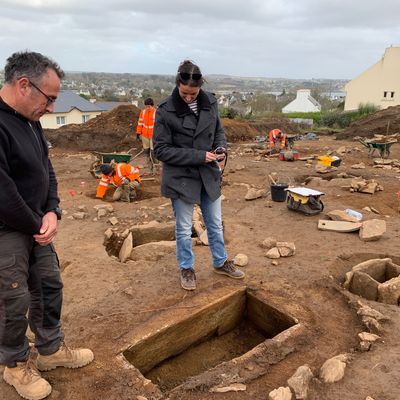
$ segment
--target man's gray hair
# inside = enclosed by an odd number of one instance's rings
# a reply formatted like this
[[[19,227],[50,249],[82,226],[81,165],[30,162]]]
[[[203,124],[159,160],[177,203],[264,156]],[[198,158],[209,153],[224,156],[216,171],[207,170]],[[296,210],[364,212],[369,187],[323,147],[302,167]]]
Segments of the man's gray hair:
[[[13,53],[8,59],[4,71],[5,83],[11,83],[23,77],[26,77],[33,81],[38,80],[50,69],[54,70],[61,80],[65,75],[63,71],[57,63],[49,58],[37,52],[24,51]]]

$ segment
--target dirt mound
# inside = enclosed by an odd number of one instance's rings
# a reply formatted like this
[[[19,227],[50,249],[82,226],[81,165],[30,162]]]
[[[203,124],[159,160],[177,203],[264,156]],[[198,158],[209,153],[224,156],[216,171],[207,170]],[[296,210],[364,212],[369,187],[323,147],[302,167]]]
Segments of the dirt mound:
[[[383,135],[388,134],[400,133],[400,106],[395,106],[382,110],[378,111],[359,121],[354,122],[346,129],[342,132],[336,135],[337,139],[348,139],[356,136],[367,137],[372,137],[377,134]],[[387,128],[389,123],[389,129]]]
[[[127,150],[134,146],[135,136],[135,132],[140,111],[140,109],[133,105],[122,105],[102,114],[84,124],[72,124],[66,125],[55,130],[46,130],[45,133],[49,141],[55,146],[67,149],[108,152]]]
[[[49,141],[55,146],[66,149],[84,151],[96,151],[105,152],[126,151],[135,145],[135,132],[140,111],[138,108],[132,105],[122,105],[102,114],[84,124],[69,124],[54,130],[46,130],[45,133]],[[295,124],[290,123],[287,119],[277,118],[272,118],[259,121],[241,121],[223,118],[222,122],[227,138],[228,142],[236,142],[242,140],[248,140],[260,135],[266,136],[270,129],[279,128],[288,134],[292,134],[299,133],[299,130]]]
[[[271,129],[278,128],[282,130],[287,134],[295,134],[300,132],[296,125],[285,119],[277,118],[273,118],[257,121],[241,121],[223,118],[222,122],[227,139],[230,142],[235,142],[243,140],[248,140],[256,137],[257,136],[266,136]]]

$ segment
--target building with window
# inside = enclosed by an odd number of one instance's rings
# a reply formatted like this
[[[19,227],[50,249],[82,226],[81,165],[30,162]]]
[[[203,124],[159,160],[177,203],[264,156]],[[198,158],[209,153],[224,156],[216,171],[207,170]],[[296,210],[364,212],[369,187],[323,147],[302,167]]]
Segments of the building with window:
[[[54,112],[44,114],[40,120],[40,121],[44,129],[55,129],[67,124],[77,124],[84,123],[95,117],[107,109],[100,108],[102,107],[97,104],[93,103],[81,97],[73,91],[67,90],[62,90],[54,104]]]
[[[381,59],[357,77],[352,80],[345,85],[346,97],[344,111],[357,110],[360,104],[365,104],[370,103],[382,109],[392,106],[400,105],[400,47],[388,47]]]

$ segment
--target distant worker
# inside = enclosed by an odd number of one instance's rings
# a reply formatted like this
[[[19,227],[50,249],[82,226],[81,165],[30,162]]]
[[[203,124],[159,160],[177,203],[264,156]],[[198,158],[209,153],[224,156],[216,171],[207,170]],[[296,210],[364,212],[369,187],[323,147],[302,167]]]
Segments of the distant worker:
[[[280,149],[284,149],[287,145],[286,141],[287,141],[286,135],[279,129],[272,129],[269,133],[269,147],[271,148],[275,148],[276,144],[279,143],[279,147]]]
[[[137,136],[141,137],[143,149],[145,153],[149,158],[153,156],[153,131],[155,118],[155,114],[156,110],[154,106],[154,102],[152,98],[146,98],[144,102],[145,107],[140,113],[136,131]]]
[[[126,163],[120,163],[116,164],[112,163],[113,164],[101,164],[96,171],[102,173],[102,177],[98,185],[96,193],[96,198],[104,198],[108,187],[110,183],[117,188],[113,194],[113,200],[118,201],[119,200],[129,202],[136,198],[136,190],[141,181],[138,169]]]

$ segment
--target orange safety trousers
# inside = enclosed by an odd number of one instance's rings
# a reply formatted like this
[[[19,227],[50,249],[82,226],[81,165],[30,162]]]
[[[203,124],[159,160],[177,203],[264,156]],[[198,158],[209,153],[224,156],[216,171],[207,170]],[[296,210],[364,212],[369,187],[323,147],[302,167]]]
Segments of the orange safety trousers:
[[[110,183],[117,187],[122,184],[124,179],[127,178],[132,182],[136,179],[139,183],[141,180],[139,173],[139,169],[134,167],[129,164],[123,163],[119,163],[114,166],[114,171],[115,171],[114,175],[110,176],[103,174],[98,185],[96,193],[96,197],[103,198],[107,190],[107,188]]]

